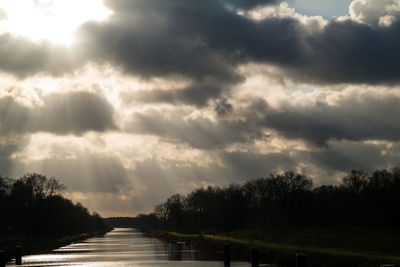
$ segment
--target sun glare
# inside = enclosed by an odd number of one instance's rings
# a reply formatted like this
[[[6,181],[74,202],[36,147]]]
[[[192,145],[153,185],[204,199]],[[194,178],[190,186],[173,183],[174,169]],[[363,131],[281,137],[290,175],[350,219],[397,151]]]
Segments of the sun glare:
[[[41,41],[46,40],[57,44],[70,45],[75,41],[74,34],[77,28],[85,22],[91,20],[105,20],[112,12],[102,5],[102,0],[26,0],[22,1],[8,0],[2,0],[0,3],[0,9],[3,9],[6,17],[0,21],[0,29],[1,33],[8,32],[17,35],[27,37],[35,41]]]

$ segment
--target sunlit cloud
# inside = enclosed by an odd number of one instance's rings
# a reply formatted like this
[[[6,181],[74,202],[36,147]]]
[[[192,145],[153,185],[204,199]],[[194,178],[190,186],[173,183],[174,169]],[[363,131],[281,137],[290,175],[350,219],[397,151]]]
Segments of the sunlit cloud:
[[[354,0],[348,15],[331,18],[318,15],[315,8],[304,14],[297,9],[303,1],[283,3],[271,0],[253,1],[109,0],[104,2],[93,0],[16,1],[6,0],[0,3],[0,174],[16,177],[34,171],[59,178],[67,187],[67,196],[86,205],[104,216],[131,215],[152,210],[153,206],[174,193],[186,194],[195,188],[210,185],[225,185],[292,169],[313,178],[314,184],[335,184],[351,168],[373,169],[387,167],[400,162],[400,129],[398,125],[400,93],[399,80],[399,6],[396,1]],[[336,7],[345,0],[324,5]],[[310,5],[311,1],[305,1],[303,7]]]
[[[102,5],[102,0],[87,0],[83,1],[73,0],[33,0],[21,1],[5,0],[0,3],[0,7],[3,11],[6,18],[0,21],[0,28],[3,33],[8,32],[30,38],[31,40],[39,42],[44,40],[64,45],[70,45],[76,41],[74,35],[77,28],[85,22],[91,20],[104,20],[113,13]]]

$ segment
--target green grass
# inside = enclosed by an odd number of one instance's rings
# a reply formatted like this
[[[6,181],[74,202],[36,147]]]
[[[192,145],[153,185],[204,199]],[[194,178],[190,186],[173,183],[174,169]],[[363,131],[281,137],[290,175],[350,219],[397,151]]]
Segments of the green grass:
[[[197,238],[201,236],[202,235],[196,234],[187,234],[175,232],[168,232],[168,234],[171,234],[169,235],[174,236],[178,238],[190,238],[188,239],[193,238]]]
[[[376,260],[384,260],[397,263],[400,263],[400,256],[398,255],[389,254],[367,251],[362,252],[356,251],[352,251],[335,248],[320,248],[309,246],[303,246],[287,244],[273,243],[260,240],[256,240],[236,238],[231,237],[222,235],[217,235],[215,236],[205,236],[205,238],[212,240],[217,240],[219,241],[233,243],[266,250],[270,249],[289,250],[296,252],[308,252],[320,254],[327,254],[337,256],[355,257],[366,258]]]
[[[201,241],[202,243],[218,245],[227,244],[244,248],[248,251],[253,248],[257,249],[262,253],[271,255],[273,257],[292,257],[297,252],[305,252],[310,260],[310,266],[377,266],[384,263],[400,264],[400,255],[397,253],[390,253],[365,249],[366,245],[362,248],[332,247],[330,242],[326,242],[330,246],[324,246],[312,244],[314,239],[310,239],[307,245],[307,241],[298,237],[294,238],[282,238],[286,241],[296,241],[297,244],[281,242],[273,242],[260,239],[266,237],[260,234],[258,238],[247,238],[245,232],[212,235],[192,234],[185,234],[174,232],[163,233],[170,239]],[[397,248],[392,250],[397,252]],[[318,235],[318,231],[314,234]],[[366,240],[369,237],[365,236]],[[321,240],[319,243],[323,243]],[[350,235],[348,238],[351,239]],[[294,260],[292,259],[286,261]]]

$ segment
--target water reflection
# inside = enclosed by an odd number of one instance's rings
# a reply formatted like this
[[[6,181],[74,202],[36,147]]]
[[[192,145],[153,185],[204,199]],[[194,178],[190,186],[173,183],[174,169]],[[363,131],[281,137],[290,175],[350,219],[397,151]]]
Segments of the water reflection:
[[[117,228],[103,237],[93,238],[66,246],[55,250],[48,254],[27,256],[23,257],[23,266],[109,266],[163,266],[167,267],[171,266],[185,266],[189,267],[202,266],[223,266],[223,262],[217,259],[222,258],[217,253],[201,251],[192,249],[190,245],[182,242],[165,242],[152,238],[147,237],[142,233],[135,229],[127,228]],[[252,266],[247,262],[232,262],[231,266]]]

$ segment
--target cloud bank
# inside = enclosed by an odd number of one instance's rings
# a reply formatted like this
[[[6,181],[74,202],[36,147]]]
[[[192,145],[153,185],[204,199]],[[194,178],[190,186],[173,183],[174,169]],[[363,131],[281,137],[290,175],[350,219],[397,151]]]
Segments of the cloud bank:
[[[72,92],[74,93],[56,94],[58,93],[47,95],[43,100],[43,105],[36,107],[28,107],[18,102],[11,97],[4,97],[0,99],[0,134],[4,135],[17,134],[23,134],[39,132],[48,132],[63,135],[70,134],[81,135],[88,131],[95,131],[100,132],[108,130],[116,129],[116,125],[113,119],[114,112],[112,106],[102,97],[96,94],[84,92]]]
[[[35,171],[60,178],[68,187],[70,196],[105,215],[134,215],[148,210],[171,194],[188,192],[195,188],[209,184],[220,185],[266,176],[271,172],[294,170],[310,176],[317,185],[323,183],[334,184],[349,169],[358,168],[370,171],[400,163],[399,145],[400,87],[400,7],[397,0],[354,0],[349,7],[349,15],[329,18],[299,14],[289,4],[271,0],[203,0],[199,1],[177,0],[107,0],[103,2],[113,14],[104,21],[88,21],[77,29],[75,43],[71,46],[56,45],[49,42],[34,42],[25,37],[5,32],[0,32],[0,78],[2,82],[0,103],[0,173],[16,177],[26,172]],[[5,8],[0,19],[7,20]]]

